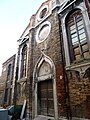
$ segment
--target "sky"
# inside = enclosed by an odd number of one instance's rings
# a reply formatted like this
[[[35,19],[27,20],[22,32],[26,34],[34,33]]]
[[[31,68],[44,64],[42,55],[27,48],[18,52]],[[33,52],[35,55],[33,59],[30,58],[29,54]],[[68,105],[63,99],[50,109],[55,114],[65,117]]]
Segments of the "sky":
[[[2,62],[3,64],[6,60],[17,52],[17,46],[18,48],[17,41],[20,37],[22,33],[28,24],[31,16],[37,11],[39,7],[45,0],[0,0],[0,74],[1,76],[2,66]]]

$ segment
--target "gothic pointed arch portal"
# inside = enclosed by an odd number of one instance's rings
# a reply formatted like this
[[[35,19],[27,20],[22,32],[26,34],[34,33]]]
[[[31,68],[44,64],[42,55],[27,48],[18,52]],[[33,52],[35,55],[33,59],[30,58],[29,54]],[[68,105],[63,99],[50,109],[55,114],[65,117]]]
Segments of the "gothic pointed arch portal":
[[[49,117],[54,117],[55,120],[57,120],[58,117],[57,112],[58,114],[57,110],[57,106],[56,102],[57,104],[56,89],[56,82],[55,71],[55,67],[53,62],[49,57],[44,54],[43,54],[38,61],[35,67],[33,75],[34,75],[34,88],[35,104],[35,116],[39,116],[42,115],[48,118]]]

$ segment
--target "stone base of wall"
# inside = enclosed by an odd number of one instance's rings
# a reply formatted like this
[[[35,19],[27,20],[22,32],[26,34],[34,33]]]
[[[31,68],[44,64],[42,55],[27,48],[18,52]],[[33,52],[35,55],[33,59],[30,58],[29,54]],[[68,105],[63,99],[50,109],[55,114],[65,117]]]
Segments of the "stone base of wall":
[[[65,118],[67,117],[60,117],[59,120],[69,120]]]
[[[33,120],[54,120],[54,118],[53,117],[49,117],[40,115],[38,116]]]
[[[73,117],[68,119],[75,120],[88,120],[90,119],[81,118]],[[69,120],[64,117],[62,117],[58,119],[61,120]]]
[[[37,117],[33,120],[49,120],[48,118],[42,117]],[[80,118],[73,117],[72,120],[88,120],[90,119]],[[58,119],[61,120],[69,120],[67,119],[63,117],[62,117]],[[29,118],[25,118],[25,120],[31,120]],[[50,120],[54,120],[55,119],[50,119]]]
[[[88,119],[82,118],[72,117],[72,120],[90,120]]]

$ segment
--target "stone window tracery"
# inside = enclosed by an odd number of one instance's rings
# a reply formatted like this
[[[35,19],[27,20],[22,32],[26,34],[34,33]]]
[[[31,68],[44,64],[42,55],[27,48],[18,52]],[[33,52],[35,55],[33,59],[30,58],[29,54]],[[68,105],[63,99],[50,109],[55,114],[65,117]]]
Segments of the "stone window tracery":
[[[89,45],[88,47],[87,37],[86,35],[84,23],[82,14],[80,10],[75,10],[74,12],[67,17],[66,22],[66,26],[68,41],[68,43],[70,47],[69,46],[70,60],[71,62],[76,61],[80,61],[80,60],[89,58],[90,56]]]
[[[26,77],[26,71],[27,59],[27,45],[24,45],[23,49],[22,50],[22,55],[21,68],[21,78],[24,77]]]

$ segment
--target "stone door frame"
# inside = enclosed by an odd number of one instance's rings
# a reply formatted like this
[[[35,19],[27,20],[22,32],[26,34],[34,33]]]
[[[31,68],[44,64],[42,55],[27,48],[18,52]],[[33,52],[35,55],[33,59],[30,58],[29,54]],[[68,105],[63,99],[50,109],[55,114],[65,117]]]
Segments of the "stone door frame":
[[[58,120],[58,113],[57,102],[56,87],[56,78],[55,67],[53,62],[50,57],[49,57],[44,54],[45,55],[41,55],[41,56],[37,62],[34,69],[33,78],[33,89],[34,87],[33,91],[33,95],[35,100],[34,101],[34,105],[35,109],[34,107],[35,115],[35,117],[38,117],[38,114],[37,109],[38,111],[37,106],[37,91],[38,81],[49,80],[47,79],[52,79],[53,87],[53,92],[54,106],[54,116],[55,118],[53,119]],[[39,68],[43,61],[47,62],[51,67],[51,72],[52,70],[51,74],[49,74],[45,76],[42,78],[41,78],[37,76],[37,72],[39,69]],[[47,118],[49,117],[47,116],[46,116]]]

